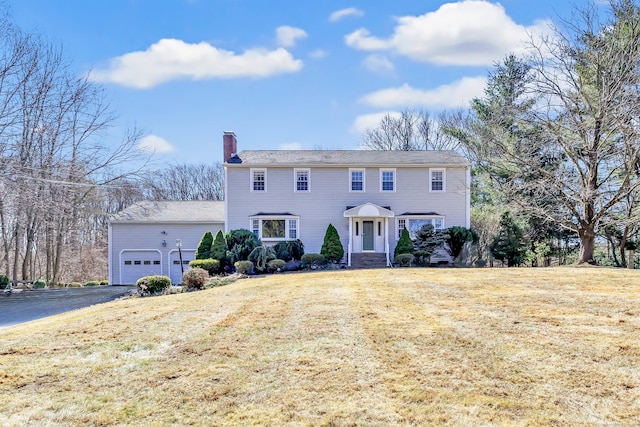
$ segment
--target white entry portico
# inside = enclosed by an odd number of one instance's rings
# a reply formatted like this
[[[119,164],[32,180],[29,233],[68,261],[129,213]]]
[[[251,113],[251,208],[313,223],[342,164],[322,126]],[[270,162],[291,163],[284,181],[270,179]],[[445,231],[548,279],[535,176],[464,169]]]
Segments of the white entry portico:
[[[389,219],[395,216],[394,212],[385,207],[379,206],[373,203],[368,202],[359,206],[351,207],[344,211],[344,217],[349,219],[349,239],[347,255],[347,261],[349,266],[351,266],[351,257],[352,253],[385,253],[387,265],[391,265],[389,249]]]

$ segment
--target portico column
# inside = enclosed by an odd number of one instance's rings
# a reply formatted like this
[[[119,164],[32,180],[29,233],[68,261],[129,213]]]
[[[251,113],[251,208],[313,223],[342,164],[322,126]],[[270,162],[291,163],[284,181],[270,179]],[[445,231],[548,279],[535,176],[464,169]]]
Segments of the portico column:
[[[389,228],[388,230],[389,224],[389,218],[385,217],[385,247],[387,266],[391,265],[390,264],[389,239]]]
[[[352,235],[353,235],[352,231],[353,217],[349,217],[349,223],[348,227],[349,231],[349,239],[347,255],[347,261],[348,261],[347,265],[350,267],[351,266],[351,262],[352,242]]]

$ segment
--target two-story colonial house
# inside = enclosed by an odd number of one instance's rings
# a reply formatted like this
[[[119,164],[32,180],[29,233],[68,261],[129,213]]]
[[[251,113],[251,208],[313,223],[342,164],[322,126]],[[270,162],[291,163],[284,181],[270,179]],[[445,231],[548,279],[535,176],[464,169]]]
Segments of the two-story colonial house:
[[[181,252],[173,245],[174,238],[183,244],[183,254],[190,260],[204,231],[249,229],[268,245],[289,239],[301,239],[307,253],[319,253],[328,225],[333,224],[338,231],[345,251],[345,263],[350,266],[357,257],[375,257],[385,265],[390,265],[397,240],[405,226],[411,234],[428,222],[438,230],[453,226],[470,226],[470,165],[462,155],[449,151],[291,150],[247,150],[238,152],[236,134],[225,131],[223,138],[225,181],[225,198],[222,210],[221,202],[154,202],[152,210],[147,202],[127,208],[111,220],[109,232],[109,258],[110,284],[133,283],[135,278],[150,274],[168,274],[174,282],[180,282],[180,272],[186,261],[175,258]],[[195,208],[198,215],[188,215]]]
[[[404,227],[412,234],[424,224],[431,223],[437,230],[452,226],[470,226],[470,165],[462,155],[448,151],[380,151],[358,150],[247,150],[237,153],[237,141],[234,132],[226,132],[223,138],[225,157],[225,226],[227,230],[241,228],[252,230],[266,244],[288,239],[298,238],[304,243],[306,252],[320,252],[327,226],[332,223],[340,234],[349,266],[354,254],[383,254],[388,265],[392,260],[393,250]]]

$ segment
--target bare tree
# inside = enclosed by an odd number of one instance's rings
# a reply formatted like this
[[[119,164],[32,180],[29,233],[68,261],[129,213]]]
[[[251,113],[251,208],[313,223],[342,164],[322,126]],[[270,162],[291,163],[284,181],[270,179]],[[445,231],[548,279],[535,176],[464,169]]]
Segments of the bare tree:
[[[152,200],[224,200],[224,170],[220,162],[211,164],[207,163],[199,164],[177,164],[155,172],[148,174],[143,183],[145,198]]]
[[[0,39],[0,174],[0,189],[2,196],[0,207],[0,231],[3,271],[11,271],[12,280],[44,278],[50,281],[58,281],[61,276],[63,261],[77,258],[85,245],[96,243],[96,235],[105,231],[88,230],[87,226],[96,215],[106,215],[95,209],[102,207],[100,186],[137,171],[124,170],[123,165],[136,160],[140,155],[136,148],[140,133],[135,130],[126,134],[117,148],[109,148],[104,139],[106,133],[114,119],[101,88],[84,77],[74,76],[59,50],[32,33],[26,34],[6,23],[7,32]]]
[[[396,116],[388,114],[383,117],[377,127],[365,130],[362,139],[362,148],[374,150],[398,150],[405,151],[428,150],[457,150],[460,144],[458,140],[450,135],[446,130],[445,126],[449,126],[457,120],[462,118],[462,111],[447,111],[441,112],[435,117],[427,109],[419,110],[404,109]]]

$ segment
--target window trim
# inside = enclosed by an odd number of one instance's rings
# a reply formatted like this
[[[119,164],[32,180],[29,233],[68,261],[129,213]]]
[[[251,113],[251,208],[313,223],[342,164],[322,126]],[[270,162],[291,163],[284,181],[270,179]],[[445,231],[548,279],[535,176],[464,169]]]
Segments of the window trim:
[[[276,215],[262,215],[260,216],[253,216],[249,218],[250,230],[252,230],[255,235],[254,221],[258,221],[257,237],[264,242],[278,242],[296,239],[300,239],[300,216],[286,215],[282,216]],[[276,237],[276,238],[263,237],[262,233],[264,220],[283,220],[285,223],[285,237],[283,238]],[[296,237],[290,237],[290,233],[292,229],[295,229]],[[295,228],[291,226],[290,221],[295,221]]]
[[[267,191],[267,169],[265,168],[251,168],[250,171],[250,192],[262,193],[266,193]],[[257,172],[262,172],[264,175],[264,190],[255,190],[255,178],[254,174]]]
[[[441,231],[446,230],[445,220],[445,216],[441,215],[411,215],[409,216],[400,216],[396,217],[396,227],[398,239],[401,237],[402,230],[400,227],[400,222],[403,221],[403,228],[406,228],[410,235],[411,240],[415,238],[409,226],[411,220],[431,220],[431,224],[434,226],[434,230]],[[441,220],[441,228],[437,229],[436,226],[436,220]]]
[[[433,192],[440,193],[446,192],[446,169],[444,168],[430,168],[429,171],[429,192]],[[433,178],[434,172],[442,172],[442,189],[440,190],[434,190],[433,187]]]
[[[311,191],[311,172],[309,168],[294,168],[294,192],[299,193],[310,193]],[[307,176],[307,190],[299,190],[298,187],[298,172],[306,172]]]
[[[365,191],[366,185],[366,169],[362,168],[349,168],[349,192],[362,193],[366,192]],[[353,179],[352,172],[361,172],[362,174],[362,190],[353,190]]]
[[[397,184],[397,173],[395,168],[382,168],[381,167],[379,176],[380,178],[380,192],[382,192],[389,193],[396,192]],[[393,174],[393,179],[392,183],[393,185],[393,189],[391,190],[384,190],[383,187],[383,174],[386,172],[392,172]]]

